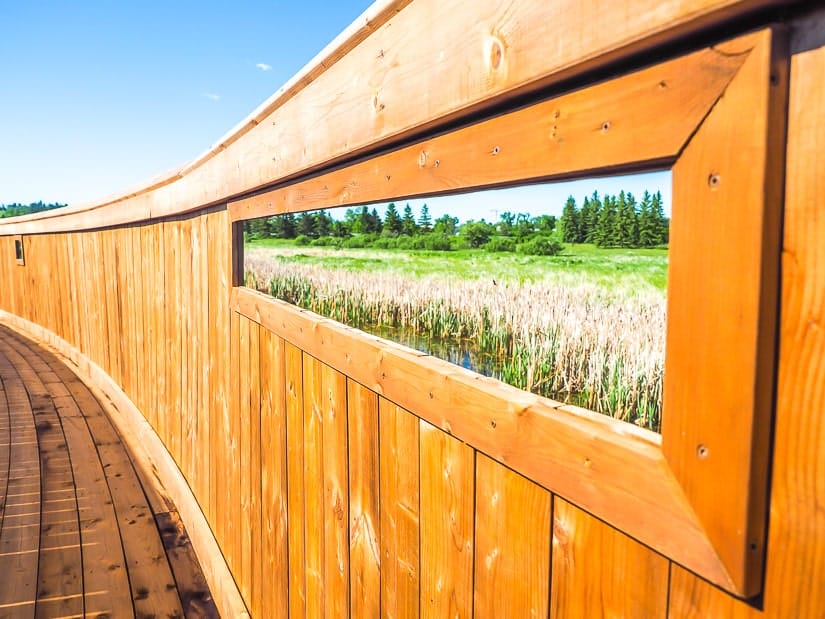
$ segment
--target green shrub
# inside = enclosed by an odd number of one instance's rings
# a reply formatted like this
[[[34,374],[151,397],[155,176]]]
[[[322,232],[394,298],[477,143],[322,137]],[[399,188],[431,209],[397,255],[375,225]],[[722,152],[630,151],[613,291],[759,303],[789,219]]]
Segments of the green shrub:
[[[519,244],[516,248],[517,252],[529,255],[553,256],[558,254],[563,250],[563,246],[556,241],[545,236],[538,236]]]
[[[516,244],[514,239],[509,237],[494,237],[482,247],[487,251],[492,252],[514,252],[516,249]]]

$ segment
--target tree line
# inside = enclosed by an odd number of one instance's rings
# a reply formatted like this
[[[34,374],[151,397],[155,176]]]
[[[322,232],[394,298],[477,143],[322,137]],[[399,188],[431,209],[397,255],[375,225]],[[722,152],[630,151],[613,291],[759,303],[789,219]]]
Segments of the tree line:
[[[66,204],[56,203],[46,203],[40,201],[27,204],[18,203],[4,204],[0,204],[0,218],[20,216],[66,206]]]
[[[493,251],[514,251],[537,255],[555,255],[563,249],[556,236],[556,217],[549,215],[532,216],[527,213],[502,212],[498,222],[488,222],[484,219],[459,222],[459,218],[445,214],[433,220],[425,203],[416,217],[408,203],[400,213],[395,203],[390,202],[382,218],[375,207],[371,209],[365,206],[347,209],[343,220],[335,220],[324,210],[294,214],[279,215],[245,222],[245,231],[248,239],[272,238],[293,239],[298,245],[331,246],[353,248],[372,247],[382,249],[423,249],[441,251],[477,248]]]
[[[632,194],[622,191],[616,196],[606,195],[601,199],[596,191],[589,197],[585,197],[581,209],[577,208],[575,199],[571,196],[567,199],[560,221],[562,240],[568,243],[591,243],[601,247],[652,247],[667,244],[669,237],[669,220],[664,213],[661,192],[650,194],[647,190],[638,204]]]
[[[269,238],[292,239],[299,245],[330,246],[349,248],[373,247],[383,249],[424,249],[445,251],[476,248],[499,252],[517,252],[536,255],[555,255],[562,250],[561,241],[568,243],[592,243],[604,247],[646,247],[667,243],[668,221],[663,212],[661,194],[645,192],[642,202],[638,206],[632,194],[622,191],[619,195],[600,198],[597,192],[584,199],[582,208],[578,209],[572,196],[567,200],[560,221],[553,215],[532,216],[528,213],[501,212],[497,221],[471,220],[459,223],[459,219],[448,214],[433,219],[425,203],[416,216],[408,202],[400,213],[394,201],[389,203],[382,217],[375,207],[361,206],[347,209],[343,219],[335,219],[324,210],[272,216],[244,222],[244,230],[248,240]]]

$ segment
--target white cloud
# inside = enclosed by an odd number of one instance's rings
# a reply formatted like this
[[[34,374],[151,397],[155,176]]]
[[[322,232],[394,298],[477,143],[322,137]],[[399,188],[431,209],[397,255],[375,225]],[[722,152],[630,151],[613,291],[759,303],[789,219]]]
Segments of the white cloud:
[[[220,95],[212,93],[203,93],[203,96],[213,101],[217,101],[220,99]]]
[[[254,66],[262,71],[270,71],[272,68],[272,66],[268,64],[264,63],[258,63]]]

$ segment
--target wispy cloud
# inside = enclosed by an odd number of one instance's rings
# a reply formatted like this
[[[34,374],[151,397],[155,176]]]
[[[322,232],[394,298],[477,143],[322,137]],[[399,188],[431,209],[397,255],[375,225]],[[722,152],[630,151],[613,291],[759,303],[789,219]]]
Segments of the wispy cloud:
[[[220,99],[220,95],[212,93],[203,93],[203,96],[208,99],[213,101],[217,101]]]
[[[268,64],[264,63],[258,63],[254,66],[262,71],[270,71],[272,68],[272,66]]]

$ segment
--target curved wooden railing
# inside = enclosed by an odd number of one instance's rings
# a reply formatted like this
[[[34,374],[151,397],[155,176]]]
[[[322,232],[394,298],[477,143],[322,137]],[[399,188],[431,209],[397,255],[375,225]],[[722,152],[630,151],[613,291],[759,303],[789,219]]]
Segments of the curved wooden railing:
[[[825,520],[821,512],[825,451],[820,414],[824,373],[825,223],[816,199],[825,188],[817,157],[825,145],[825,20],[821,9],[766,0],[629,1],[609,8],[585,1],[398,1],[377,3],[272,98],[197,160],[132,191],[95,203],[0,222],[0,320],[54,345],[115,402],[125,431],[145,445],[176,501],[224,614],[262,616],[534,616],[752,616],[814,616],[825,603]],[[241,221],[260,215],[664,166],[674,171],[663,436],[531,395],[240,287]]]

